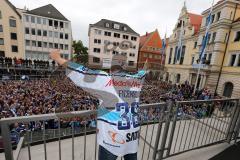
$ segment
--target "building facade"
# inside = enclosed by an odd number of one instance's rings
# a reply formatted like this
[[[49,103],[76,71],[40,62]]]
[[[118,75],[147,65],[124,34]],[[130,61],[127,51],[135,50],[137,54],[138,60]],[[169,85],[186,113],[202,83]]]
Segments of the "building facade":
[[[229,18],[230,24],[231,22],[230,28],[226,34],[230,35],[228,40],[227,38],[226,40],[227,46],[223,55],[223,60],[222,64],[223,64],[220,68],[219,79],[217,82],[217,93],[227,97],[235,97],[239,98],[240,96],[240,43],[240,1],[235,1],[235,3],[228,1],[230,2],[223,2],[217,6],[216,5],[216,9],[220,9],[222,13],[225,18]]]
[[[210,8],[202,12],[202,22],[199,31],[188,38],[184,36],[183,41],[183,46],[186,46],[186,50],[182,62],[177,62],[174,57],[175,55],[174,48],[177,41],[173,37],[177,37],[179,33],[175,35],[175,33],[170,37],[170,41],[167,50],[166,61],[165,61],[168,74],[165,75],[166,80],[181,83],[187,80],[193,85],[197,84],[198,89],[206,87],[210,89],[212,93],[216,93],[222,96],[229,97],[240,97],[240,24],[240,0],[222,0],[213,6],[213,10],[212,12],[208,39],[206,49],[204,53],[201,65],[199,66],[199,57],[201,46],[206,30],[206,21],[211,9]],[[197,75],[200,66],[200,70],[199,78],[197,80]],[[181,15],[182,15],[184,10],[183,8]],[[191,49],[188,52],[187,48]],[[176,32],[176,26],[174,30]]]
[[[240,1],[234,0],[220,0],[217,4],[213,6],[213,10],[211,20],[211,24],[209,32],[208,43],[206,50],[203,56],[203,63],[200,68],[200,73],[198,81],[198,84],[201,84],[201,87],[205,87],[209,88],[212,92],[223,96],[230,97],[240,97],[240,85],[237,79],[240,79],[240,73],[238,69],[238,63],[237,65],[239,48],[238,31],[239,31],[238,20],[240,17]],[[200,31],[198,40],[198,44],[202,43],[206,30],[206,19],[210,12],[210,8],[202,13],[203,17],[202,24]],[[191,75],[193,82],[196,81],[198,64],[197,65],[195,60],[192,71]],[[195,59],[198,59],[199,55],[199,50],[195,55]],[[200,51],[201,44],[199,48]],[[236,55],[235,57],[232,55]]]
[[[144,35],[140,37],[139,51],[138,58],[138,68],[142,68],[147,60],[148,64],[148,69],[152,71],[153,77],[161,78],[160,77],[160,75],[163,74],[165,58],[165,53],[163,49],[162,42],[162,40],[159,34],[158,30],[156,30],[150,33],[147,33]]]
[[[23,48],[24,44],[23,42],[22,25],[21,17],[22,17],[14,6],[7,0],[1,0],[0,5],[0,55],[1,57],[22,58],[24,57],[24,52]]]
[[[202,17],[203,16],[187,12],[187,8],[185,4],[181,11],[180,15],[173,31],[173,34],[170,36],[166,52],[166,57],[165,62],[166,72],[164,76],[164,80],[174,83],[183,83],[186,81],[191,81],[191,77],[190,75],[192,68],[193,58],[192,58],[195,53],[197,50],[197,43],[199,30],[201,25]],[[182,45],[181,54],[178,55],[178,51],[179,39],[181,37]],[[180,37],[181,32],[182,30],[182,37],[181,35]]]
[[[18,11],[21,13],[22,17],[23,30],[22,31],[24,34],[24,46],[25,58],[35,60],[33,59],[40,60],[49,60],[49,52],[53,49],[60,49],[61,56],[66,59],[71,59],[72,41],[72,37],[71,22],[54,7],[53,5],[49,4],[50,5],[43,6],[32,10],[24,9]]]
[[[137,68],[137,63],[139,43],[140,37],[139,39],[139,34],[137,33],[126,24],[109,20],[103,19],[98,22],[94,24],[90,24],[89,27],[89,34],[88,32],[89,38],[89,56],[88,60],[89,64],[89,67],[100,69],[110,69],[113,57],[117,55],[122,55],[127,58],[126,59],[127,70],[132,71],[136,70]]]

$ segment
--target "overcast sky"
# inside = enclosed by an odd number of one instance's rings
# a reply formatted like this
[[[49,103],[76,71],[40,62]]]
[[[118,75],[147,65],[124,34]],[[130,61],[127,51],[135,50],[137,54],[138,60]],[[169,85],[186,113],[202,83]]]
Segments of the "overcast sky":
[[[184,3],[184,0],[9,0],[18,8],[24,8],[25,5],[30,10],[50,3],[54,5],[64,16],[70,20],[72,25],[73,35],[74,40],[82,40],[84,44],[88,46],[88,30],[89,24],[95,23],[101,19],[108,19],[128,24],[129,26],[141,35],[154,30],[157,28],[163,38],[167,30],[167,37],[171,34],[180,12],[182,7]],[[199,14],[206,9],[211,6],[212,0],[186,0],[187,10],[194,13]],[[219,0],[215,0],[216,3]]]

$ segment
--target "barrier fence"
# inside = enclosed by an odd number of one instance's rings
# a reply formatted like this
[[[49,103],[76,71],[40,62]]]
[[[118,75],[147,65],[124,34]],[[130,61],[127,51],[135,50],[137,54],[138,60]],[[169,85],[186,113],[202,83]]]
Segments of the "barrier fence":
[[[138,141],[139,141],[138,159],[142,160],[155,159],[162,159],[195,149],[223,142],[229,142],[235,140],[239,137],[240,123],[239,113],[240,109],[238,105],[240,99],[224,99],[220,100],[196,101],[171,102],[142,105],[139,108],[140,133]],[[90,123],[96,120],[97,111],[91,111],[81,111],[65,113],[57,113],[31,116],[27,117],[15,117],[0,120],[4,147],[4,152],[6,160],[31,159],[63,159],[97,159],[98,149],[96,131],[96,126]],[[10,134],[10,130],[9,126],[15,123],[22,123],[26,126],[26,131],[22,136],[21,140],[18,144],[17,149],[13,152]],[[29,124],[33,122],[41,124],[41,130],[37,132],[32,130]],[[48,120],[54,120],[57,125],[56,129],[47,130]],[[63,127],[64,122],[70,122],[70,127]],[[37,142],[44,144],[42,145],[33,145]],[[21,155],[21,151],[27,154]],[[38,153],[41,148],[42,154]],[[54,140],[54,142],[48,142]]]

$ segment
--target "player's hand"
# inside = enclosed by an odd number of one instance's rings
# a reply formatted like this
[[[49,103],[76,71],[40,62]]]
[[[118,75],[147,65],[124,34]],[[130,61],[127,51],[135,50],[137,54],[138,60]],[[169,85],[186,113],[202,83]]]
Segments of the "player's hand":
[[[66,63],[68,61],[66,60],[62,58],[61,59],[60,52],[59,50],[54,50],[52,51],[51,52],[49,55],[51,59],[55,61],[60,65],[62,65]]]
[[[60,59],[61,59],[60,52],[59,50],[54,50],[52,51],[51,51],[49,55],[52,60],[57,61]]]

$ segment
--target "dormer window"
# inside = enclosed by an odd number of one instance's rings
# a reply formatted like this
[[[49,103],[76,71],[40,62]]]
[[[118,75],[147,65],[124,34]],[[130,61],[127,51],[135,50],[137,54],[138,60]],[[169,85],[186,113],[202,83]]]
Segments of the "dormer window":
[[[107,23],[105,24],[108,29],[110,26],[110,25],[111,24]]]
[[[127,31],[127,28],[125,27],[122,28],[124,29],[122,30]]]
[[[120,29],[120,25],[118,24],[114,24],[114,29]]]

